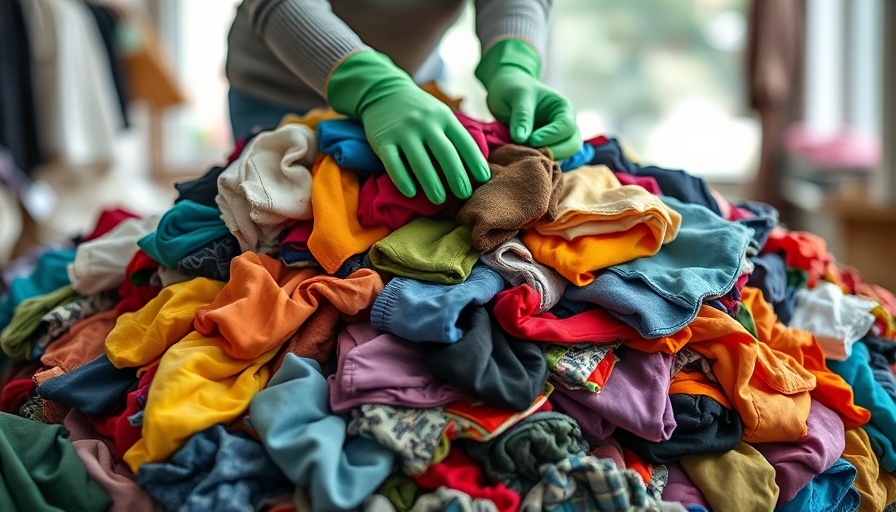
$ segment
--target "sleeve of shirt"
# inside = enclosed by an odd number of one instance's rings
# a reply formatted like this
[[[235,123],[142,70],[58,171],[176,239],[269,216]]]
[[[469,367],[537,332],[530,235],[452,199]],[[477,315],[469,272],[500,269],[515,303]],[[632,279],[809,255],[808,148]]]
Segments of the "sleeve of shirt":
[[[483,53],[500,39],[515,38],[523,40],[533,45],[543,58],[545,54],[551,14],[553,4],[552,0],[475,0],[476,16],[476,32],[480,40]]]
[[[252,30],[289,69],[325,98],[327,81],[333,70],[348,56],[358,51],[370,49],[350,27],[333,13],[329,2],[322,0],[243,0],[249,11],[249,20]]]

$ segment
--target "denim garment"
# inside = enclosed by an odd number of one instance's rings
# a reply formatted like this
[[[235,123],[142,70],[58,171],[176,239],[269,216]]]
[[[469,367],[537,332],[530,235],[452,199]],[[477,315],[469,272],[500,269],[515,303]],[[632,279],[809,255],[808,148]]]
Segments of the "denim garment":
[[[461,313],[470,306],[483,305],[489,301],[504,288],[504,282],[500,275],[483,265],[475,265],[469,278],[460,284],[452,285],[425,282],[410,278],[396,277],[389,281],[377,297],[371,309],[371,322],[376,329],[396,335],[412,341],[430,341],[448,343],[458,342],[465,333],[459,323]]]
[[[128,393],[138,385],[137,368],[117,369],[104,353],[92,361],[72,371],[48,380],[37,386],[36,391],[41,397],[70,406],[90,416],[102,416],[111,412],[125,402]]]
[[[584,287],[568,286],[564,296],[570,299],[597,304],[605,308],[614,316],[632,326],[645,338],[657,338],[677,332],[695,319],[704,298],[724,295],[731,290],[740,274],[740,265],[751,236],[751,230],[739,224],[725,220],[701,206],[685,203],[670,197],[662,197],[664,202],[682,215],[682,223],[674,240],[662,246],[656,254],[612,266],[595,273],[595,281]]]
[[[780,505],[776,510],[780,512],[852,512],[858,509],[861,499],[857,490],[852,486],[857,474],[857,469],[844,459],[838,459],[829,469],[818,475],[807,485],[790,501]]]
[[[245,510],[255,510],[256,506],[268,498],[291,493],[291,484],[277,467],[272,462],[263,445],[245,433],[239,432],[232,434],[226,431],[223,425],[216,425],[191,437],[168,461],[141,465],[137,477],[137,484],[147,491],[167,510],[188,510],[196,512],[237,512]]]
[[[275,130],[283,117],[289,113],[300,114],[304,113],[289,107],[276,104],[230,88],[228,92],[228,99],[229,113],[234,140],[238,141],[260,131]]]
[[[754,217],[747,217],[736,221],[753,230],[753,235],[750,247],[754,250],[753,254],[755,254],[763,248],[773,228],[779,224],[779,212],[772,206],[765,203],[754,201],[742,201],[733,203],[733,206],[746,210],[754,214]]]
[[[862,427],[869,436],[872,449],[879,460],[881,468],[892,473],[896,472],[896,405],[883,388],[875,381],[873,372],[869,362],[869,350],[864,343],[858,342],[853,346],[852,353],[846,361],[826,359],[826,363],[830,370],[839,375],[853,388],[855,404],[872,412],[870,422]]]
[[[205,206],[187,199],[176,203],[161,217],[155,231],[141,238],[137,244],[146,254],[166,267],[175,269],[180,260],[220,238],[230,234],[230,230],[221,218],[221,211],[216,207]]]
[[[324,154],[331,154],[340,167],[363,172],[358,174],[382,173],[386,171],[382,162],[372,149],[366,136],[362,123],[352,119],[330,119],[319,121],[316,130],[320,151]]]
[[[265,388],[253,398],[249,407],[251,422],[272,459],[294,485],[306,489],[309,495],[313,512],[355,509],[378,488],[392,472],[395,454],[374,441],[361,437],[347,438],[347,425],[345,419],[331,412],[328,403],[328,386],[317,361],[287,354],[280,368]]]
[[[702,205],[717,215],[720,215],[720,210],[707,184],[703,179],[689,174],[681,170],[673,170],[652,166],[641,166],[627,160],[617,140],[612,138],[607,141],[594,146],[595,154],[590,163],[594,165],[601,164],[605,165],[615,172],[625,172],[637,176],[646,176],[653,177],[659,185],[664,195],[673,197],[683,202]]]

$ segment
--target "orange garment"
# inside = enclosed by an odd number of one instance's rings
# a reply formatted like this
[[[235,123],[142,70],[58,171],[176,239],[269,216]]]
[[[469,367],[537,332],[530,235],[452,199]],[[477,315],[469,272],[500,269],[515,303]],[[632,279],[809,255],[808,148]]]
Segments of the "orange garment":
[[[282,345],[319,307],[331,304],[345,315],[355,315],[370,307],[383,286],[379,274],[369,269],[360,269],[345,279],[321,275],[310,269],[295,270],[268,256],[247,252],[232,260],[230,279],[212,303],[196,312],[195,331],[170,347],[163,356],[150,388],[144,415],[143,436],[123,457],[135,473],[143,463],[166,460],[192,435],[218,423],[230,423],[244,413],[255,394],[266,386],[270,376],[269,362],[276,356]]]
[[[542,235],[533,230],[524,230],[521,239],[524,244],[531,252],[535,260],[552,268],[578,286],[586,286],[594,280],[594,271],[641,257],[655,254],[659,248],[656,237],[650,227],[644,224],[638,224],[625,231],[596,235],[588,235],[569,240],[555,235]]]
[[[711,381],[706,375],[699,371],[680,371],[672,376],[669,392],[669,395],[683,394],[695,396],[707,396],[717,401],[726,409],[732,409],[732,406],[728,399],[719,385]]]
[[[868,422],[871,416],[870,411],[855,405],[852,387],[840,376],[828,369],[825,362],[823,351],[814,335],[805,330],[789,328],[779,321],[772,307],[765,301],[761,291],[751,287],[745,287],[742,291],[742,302],[748,306],[753,316],[759,340],[773,349],[791,356],[806,369],[816,376],[816,386],[811,394],[813,398],[840,415],[846,428],[858,427]]]
[[[383,286],[382,280],[374,270],[363,268],[344,279],[323,275],[311,268],[293,269],[266,255],[247,252],[232,260],[231,278],[212,303],[196,311],[195,329],[205,336],[222,335],[225,345],[223,349],[231,358],[251,360],[275,347],[279,348],[324,302],[330,303],[346,314],[355,314],[371,305]],[[251,307],[251,315],[246,311]]]
[[[783,253],[786,266],[803,270],[808,273],[808,287],[813,288],[819,279],[827,272],[829,263],[834,261],[833,256],[828,252],[825,239],[812,233],[800,231],[790,231],[778,225],[772,230],[761,252],[764,254],[769,253]]]
[[[312,131],[316,130],[317,125],[320,121],[343,118],[344,116],[329,108],[315,108],[300,116],[292,113],[285,115],[281,120],[277,128],[280,128],[288,124],[299,124],[309,127]]]
[[[98,313],[83,320],[72,326],[69,331],[47,347],[40,360],[47,369],[35,373],[33,379],[38,385],[50,379],[72,371],[97,358],[103,353],[106,338],[115,325],[118,314],[114,309]]]
[[[809,391],[816,386],[816,377],[789,355],[777,351],[757,340],[736,320],[711,306],[703,305],[694,321],[672,337],[633,340],[625,343],[633,348],[647,352],[663,351],[674,354],[685,345],[712,361],[714,374],[728,398],[744,422],[744,440],[751,443],[762,442],[793,442],[807,433],[806,425],[811,399]]]
[[[842,457],[857,468],[857,475],[853,485],[861,496],[861,503],[858,512],[878,512],[884,510],[886,506],[896,501],[896,476],[880,468],[878,461],[872,450],[869,437],[862,428],[853,428],[845,431],[846,444]]]
[[[308,249],[327,273],[335,273],[349,257],[366,251],[376,242],[386,237],[390,232],[389,228],[383,225],[368,227],[362,226],[358,220],[358,206],[360,186],[356,174],[339,167],[332,155],[326,155],[317,160],[312,170],[312,185],[311,196],[314,225],[307,243]]]
[[[118,319],[115,327],[106,339],[106,353],[111,363],[118,368],[139,367],[149,364],[157,359],[172,345],[176,343],[193,330],[193,321],[197,308],[210,304],[224,286],[225,282],[199,277],[163,288],[159,294],[136,312],[122,314]]]

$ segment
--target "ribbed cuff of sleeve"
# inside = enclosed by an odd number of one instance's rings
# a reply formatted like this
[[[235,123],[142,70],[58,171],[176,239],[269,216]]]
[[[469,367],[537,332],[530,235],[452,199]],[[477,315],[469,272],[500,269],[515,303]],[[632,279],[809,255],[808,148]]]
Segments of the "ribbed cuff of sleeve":
[[[323,97],[326,97],[327,80],[332,72],[347,56],[358,51],[371,49],[343,22],[328,8],[320,7],[319,2],[285,1],[271,3],[253,22],[253,28],[265,41],[281,61]]]
[[[551,2],[546,0],[505,0],[499,1],[477,0],[476,5],[476,31],[481,43],[483,53],[500,40],[510,38],[516,38],[527,42],[533,46],[543,58],[545,54],[546,48],[551,7]]]

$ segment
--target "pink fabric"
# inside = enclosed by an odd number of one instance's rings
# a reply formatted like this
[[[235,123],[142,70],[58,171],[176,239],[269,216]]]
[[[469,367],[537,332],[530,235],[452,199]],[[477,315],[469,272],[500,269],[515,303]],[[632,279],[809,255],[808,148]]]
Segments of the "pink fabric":
[[[640,186],[652,194],[660,196],[663,195],[657,182],[656,179],[650,176],[636,176],[622,172],[613,172],[622,185],[638,185]]]
[[[359,194],[358,219],[361,225],[370,227],[384,225],[395,231],[420,215],[431,218],[438,217],[453,217],[464,202],[448,192],[446,201],[439,205],[431,203],[424,194],[418,193],[414,198],[409,198],[401,194],[387,174],[380,174],[368,178],[362,186]]]
[[[307,244],[313,229],[313,220],[306,220],[304,221],[300,221],[284,234],[281,239],[280,244],[282,246],[287,245],[296,250],[305,251],[309,251]]]
[[[488,158],[490,151],[506,144],[513,143],[509,130],[506,126],[497,121],[491,122],[485,122],[474,119],[460,112],[456,112],[456,116],[460,122],[471,135],[479,147],[485,157]]]

